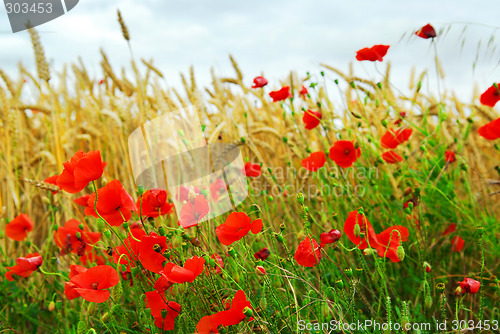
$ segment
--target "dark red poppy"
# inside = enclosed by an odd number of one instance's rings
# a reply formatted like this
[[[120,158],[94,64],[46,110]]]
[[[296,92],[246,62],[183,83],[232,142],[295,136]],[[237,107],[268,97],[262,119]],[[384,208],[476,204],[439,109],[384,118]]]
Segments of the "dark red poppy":
[[[452,163],[450,162],[455,162],[456,160],[455,153],[452,151],[446,151],[445,154],[445,161]]]
[[[320,248],[315,239],[308,236],[299,244],[294,257],[298,264],[307,267],[313,267],[318,264],[321,258]]]
[[[322,151],[317,151],[319,152],[314,152],[309,155],[310,156],[306,158],[301,161],[302,166],[306,169],[310,171],[316,171],[322,167],[323,167],[326,161],[326,156],[324,152]]]
[[[34,224],[28,215],[23,213],[16,217],[5,226],[5,232],[7,237],[14,240],[19,241],[23,240],[27,237],[27,233],[33,230]]]
[[[436,36],[436,32],[432,25],[428,24],[427,24],[414,33],[416,34],[415,35],[425,39],[431,38],[435,38]]]
[[[171,214],[174,205],[167,201],[167,194],[166,190],[160,189],[150,189],[145,192],[136,202],[136,207],[140,208],[140,212],[142,216],[154,218],[158,217],[161,213],[161,215]]]
[[[171,301],[166,301],[166,298],[164,292],[153,291],[145,292],[146,298],[146,307],[151,309],[151,314],[155,320],[155,326],[164,330],[173,330],[175,326],[175,318],[180,314],[181,310],[181,306],[177,302]],[[162,311],[165,310],[166,312]]]
[[[328,232],[321,233],[320,236],[320,247],[324,247],[327,244],[331,244],[336,242],[340,239],[341,235],[341,232],[337,229],[333,229]]]
[[[311,130],[318,126],[321,122],[322,116],[321,112],[317,111],[307,110],[304,113],[302,120],[303,120],[306,129]]]
[[[451,223],[453,224],[450,224],[446,230],[444,231],[442,235],[444,236],[448,234],[450,234],[454,232],[455,232],[456,228],[456,224],[455,223]]]
[[[308,93],[308,91],[306,87],[304,86],[302,86],[301,91],[300,89],[299,94],[303,97],[301,98],[305,98]]]
[[[83,257],[87,253],[92,251],[94,245],[101,239],[101,232],[90,232],[84,223],[83,230],[80,227],[81,223],[73,218],[65,222],[64,226],[58,228],[54,233],[54,241],[61,250],[61,254],[73,253]]]
[[[171,262],[167,263],[163,269],[159,272],[163,276],[169,281],[173,283],[184,283],[188,282],[192,283],[198,275],[199,276],[203,271],[205,262],[204,258],[198,256],[194,256],[186,260],[183,267],[175,264]]]
[[[65,287],[65,293],[68,299],[68,300],[73,299],[79,296],[83,297],[86,301],[98,303],[105,302],[110,296],[109,290],[104,290],[119,284],[119,275],[113,267],[108,265],[98,265],[87,270],[77,275],[73,276]]]
[[[388,45],[374,45],[373,47],[369,48],[364,48],[357,51],[356,55],[356,59],[359,61],[382,61],[384,56],[385,56],[390,46]]]
[[[397,147],[399,145],[407,141],[411,135],[413,131],[412,129],[406,128],[399,128],[395,130],[391,129],[387,130],[385,134],[383,135],[381,139],[381,143],[383,148],[388,148],[393,149]]]
[[[261,168],[260,164],[253,164],[249,162],[247,162],[244,167],[244,174],[248,177],[258,177],[262,175]]]
[[[215,272],[215,274],[221,274],[224,267],[224,263],[222,258],[216,253],[215,253],[210,257],[215,260],[215,270],[207,265],[206,263],[206,268],[205,273],[208,277],[210,274]]]
[[[479,135],[489,140],[494,140],[500,138],[500,118],[497,119],[492,121],[484,125],[478,129],[478,131]]]
[[[89,183],[98,179],[102,176],[104,167],[107,165],[102,162],[101,156],[99,151],[93,151],[86,153],[80,150],[68,161],[64,163],[64,169],[57,179],[57,185],[62,189],[70,193],[76,193],[84,189]]]
[[[218,327],[221,326],[226,327],[238,324],[243,321],[247,317],[244,313],[245,308],[252,309],[251,304],[246,298],[245,294],[243,290],[238,290],[235,295],[232,301],[229,309],[201,318],[196,327],[197,333],[200,334],[207,334],[218,333]],[[253,318],[248,319],[253,321]]]
[[[53,175],[44,180],[43,182],[57,186],[57,180],[59,176],[60,175]],[[59,192],[56,190],[51,190],[52,194],[56,194]],[[59,185],[58,187],[60,188]]]
[[[269,249],[266,246],[259,251],[253,254],[256,259],[264,260],[263,261],[267,259],[269,257],[270,253]]]
[[[461,252],[465,244],[465,241],[459,236],[454,236],[450,241],[452,246],[451,248],[452,252]]]
[[[97,190],[97,210],[102,217],[112,226],[119,226],[124,222],[129,220],[132,216],[132,211],[137,211],[137,208],[131,196],[127,192],[119,180],[114,180]],[[92,193],[89,198],[87,207],[85,209],[85,214],[99,218],[95,210],[95,193]]]
[[[198,222],[209,213],[210,209],[209,205],[204,195],[197,195],[192,201],[188,200],[182,207],[180,213],[179,225],[183,227],[183,228],[187,228],[198,225]]]
[[[20,257],[16,259],[16,265],[9,267],[5,268],[9,270],[5,274],[6,279],[9,281],[14,281],[13,274],[15,274],[21,277],[28,277],[42,265],[43,261],[42,256],[38,253],[34,253],[32,254],[28,254],[24,257]]]
[[[225,222],[216,228],[216,234],[219,241],[223,244],[227,246],[239,240],[245,236],[250,230],[254,234],[258,233],[262,230],[263,226],[262,219],[257,219],[252,221],[244,212],[232,212],[227,218]]]
[[[487,106],[494,107],[499,100],[500,102],[500,86],[499,88],[500,83],[496,84],[494,84],[485,91],[480,97],[480,103]]]
[[[345,168],[351,167],[354,163],[361,155],[361,148],[355,148],[354,143],[351,141],[341,140],[336,142],[330,149],[329,153],[329,157],[340,167]]]
[[[148,236],[145,235],[141,237],[138,246],[138,258],[145,269],[156,273],[160,273],[163,268],[163,262],[167,259],[161,254],[168,248],[167,243],[167,238],[164,236],[160,236],[154,232],[150,232]]]
[[[87,195],[84,195],[75,199],[74,198],[74,203],[76,203],[78,205],[85,207],[87,207],[89,198],[90,198],[90,194],[85,194]]]
[[[399,162],[403,161],[403,158],[398,154],[394,151],[386,151],[381,156],[384,161],[391,164],[395,164]]]
[[[268,84],[268,80],[261,76],[258,76],[253,79],[254,86],[253,84],[252,88],[261,88],[267,85]]]
[[[270,92],[269,94],[273,101],[274,102],[282,101],[293,96],[290,92],[290,88],[289,86],[285,86],[279,90]]]
[[[465,279],[461,282],[459,282],[462,293],[462,294],[465,293],[476,294],[479,290],[481,285],[479,281],[469,278],[463,278]]]

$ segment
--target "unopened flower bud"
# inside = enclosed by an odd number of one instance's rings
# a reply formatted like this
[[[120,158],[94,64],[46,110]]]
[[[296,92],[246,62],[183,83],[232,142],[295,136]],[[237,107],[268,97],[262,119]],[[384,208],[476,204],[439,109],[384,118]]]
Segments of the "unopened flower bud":
[[[195,237],[193,237],[190,241],[193,246],[197,247],[201,247],[201,243],[199,239]]]
[[[432,298],[430,295],[427,295],[425,299],[425,306],[428,310],[429,309],[431,308],[433,303]]]
[[[104,231],[104,233],[105,237],[110,238],[111,236],[111,231],[107,229],[107,230]]]
[[[363,254],[366,256],[368,256],[374,254],[376,251],[374,249],[370,248],[367,248],[363,250]]]
[[[424,262],[423,265],[424,268],[427,273],[430,273],[431,271],[431,266],[428,262]]]
[[[461,295],[464,293],[464,292],[460,286],[458,286],[455,290],[455,294],[456,296]]]
[[[359,225],[360,224],[356,224],[354,227],[354,236],[357,238],[359,238],[361,233],[361,229]]]
[[[81,232],[76,232],[76,234],[75,235],[78,240],[82,239],[81,238]]]
[[[397,255],[400,260],[403,261],[405,257],[405,251],[403,246],[401,244],[397,249]]]
[[[264,267],[262,266],[256,266],[255,271],[255,273],[259,276],[265,276],[267,273]]]
[[[164,236],[166,235],[166,231],[164,227],[162,226],[161,225],[158,229],[158,233],[160,236]]]
[[[54,301],[52,301],[49,304],[48,309],[51,313],[52,312],[55,310],[56,306]],[[93,302],[92,304],[94,304]]]

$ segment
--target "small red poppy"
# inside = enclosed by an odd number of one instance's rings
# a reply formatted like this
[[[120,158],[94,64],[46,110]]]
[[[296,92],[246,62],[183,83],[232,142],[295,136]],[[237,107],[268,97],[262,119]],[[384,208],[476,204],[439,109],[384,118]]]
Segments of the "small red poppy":
[[[445,154],[445,161],[452,163],[450,162],[455,162],[456,160],[455,153],[452,151],[446,151]]]
[[[243,212],[233,212],[227,217],[226,222],[216,227],[216,234],[219,241],[223,244],[227,246],[241,239],[251,231],[254,235],[262,231],[263,225],[262,219],[253,220],[249,217]]]
[[[309,155],[310,156],[306,158],[301,161],[302,167],[303,167],[308,170],[313,172],[316,171],[322,167],[323,167],[326,161],[326,156],[324,152],[322,151],[317,151],[319,152],[314,152]]]
[[[293,96],[290,92],[290,88],[289,86],[285,86],[279,90],[270,92],[269,94],[273,101],[274,102],[282,101]]]
[[[127,192],[119,180],[114,180],[97,190],[97,212],[112,226],[119,226],[124,222],[130,220],[133,211],[137,211],[137,208],[131,196]],[[85,209],[85,214],[99,218],[99,217],[95,210],[95,202],[96,194],[94,193],[90,195],[87,206]]]
[[[461,252],[465,244],[465,241],[459,236],[454,236],[450,241],[452,245],[451,249],[453,253],[454,252]]]
[[[480,103],[487,106],[494,107],[499,100],[500,102],[500,86],[499,88],[500,83],[498,84],[494,84],[485,91],[480,97]]]
[[[254,85],[250,88],[261,88],[267,85],[268,84],[268,80],[261,76],[256,76],[253,81]]]
[[[382,154],[382,159],[386,162],[392,164],[394,164],[403,161],[403,159],[400,155],[393,151],[387,151]]]
[[[322,116],[321,112],[317,111],[306,110],[304,113],[302,120],[303,120],[306,129],[311,130],[318,126],[321,122]]]
[[[173,330],[175,326],[175,318],[180,314],[181,310],[181,306],[177,302],[171,301],[166,301],[166,298],[164,292],[153,291],[145,292],[146,298],[146,307],[151,309],[151,314],[155,320],[155,326],[164,330]],[[165,310],[166,312],[162,311]]]
[[[476,294],[479,290],[481,285],[479,281],[469,278],[463,278],[465,279],[461,282],[459,282],[462,293],[462,294],[465,293]]]
[[[258,177],[262,175],[261,168],[260,164],[253,164],[249,162],[247,162],[244,167],[244,174],[248,177]]]
[[[15,274],[21,277],[28,277],[42,265],[43,261],[42,256],[38,253],[34,253],[32,254],[28,254],[24,257],[20,257],[16,259],[16,265],[9,267],[5,268],[10,270],[5,273],[6,280],[10,281],[14,281],[13,274]]]
[[[153,272],[158,273],[163,269],[163,262],[167,259],[161,254],[168,248],[167,243],[167,238],[164,236],[160,236],[154,232],[150,232],[150,235],[145,235],[140,238],[138,258],[145,269]]]
[[[321,258],[320,248],[315,239],[308,236],[299,244],[294,257],[298,264],[307,267],[313,267],[318,264]]]
[[[361,148],[355,148],[354,143],[351,141],[341,140],[336,142],[330,149],[329,153],[329,157],[340,167],[345,168],[351,167],[354,163],[361,155]]]
[[[455,232],[456,228],[456,224],[455,223],[451,223],[453,224],[450,224],[446,230],[444,231],[442,235],[444,236],[448,234],[450,234],[454,232]]]
[[[183,228],[187,228],[198,225],[198,222],[209,213],[210,209],[209,205],[204,195],[197,195],[193,201],[187,201],[182,207],[180,213],[179,225],[183,227]]]
[[[412,129],[406,128],[399,128],[395,130],[391,129],[387,130],[385,134],[382,136],[381,141],[382,147],[387,148],[393,149],[397,147],[399,145],[407,141],[411,135],[413,131]]]
[[[320,247],[324,247],[327,244],[331,244],[336,242],[340,239],[341,235],[341,232],[337,229],[333,229],[328,232],[321,233],[320,236]]]
[[[101,156],[99,151],[93,151],[86,153],[80,150],[68,161],[64,163],[64,169],[57,179],[57,185],[62,189],[70,193],[76,193],[84,189],[89,183],[98,179],[102,176],[104,168],[107,164],[102,162]]]
[[[161,215],[171,214],[174,205],[167,201],[167,194],[166,190],[160,189],[150,189],[145,192],[136,202],[136,207],[140,208],[140,212],[142,216],[154,218],[158,217],[161,213]]]
[[[269,257],[270,253],[269,249],[266,246],[259,251],[253,254],[256,259],[264,260],[263,261],[267,259]]]
[[[388,45],[374,45],[373,47],[369,48],[364,48],[357,51],[356,55],[356,59],[359,61],[382,61],[384,56],[385,56],[390,46]]]
[[[53,235],[55,243],[61,250],[61,254],[73,253],[83,257],[87,253],[92,251],[93,245],[99,241],[101,237],[101,232],[90,232],[84,223],[83,230],[80,227],[81,223],[73,218],[65,222],[64,226],[58,228]]]
[[[75,203],[80,206],[87,207],[89,198],[90,198],[90,194],[86,194],[73,200],[74,202]]]
[[[72,277],[65,288],[65,292],[68,299],[69,300],[73,299],[79,296],[83,297],[86,301],[98,303],[106,302],[110,296],[109,290],[104,290],[119,284],[119,275],[113,267],[108,265],[98,265]]]
[[[308,91],[306,87],[304,86],[302,86],[301,91],[300,89],[299,94],[303,97],[301,98],[305,98],[308,93]]]
[[[198,276],[202,273],[204,269],[205,259],[198,256],[194,256],[186,260],[183,267],[175,264],[171,262],[168,262],[160,273],[163,276],[169,281],[173,283],[183,283],[188,282],[192,283],[195,279]]]
[[[484,125],[478,129],[478,131],[479,135],[489,140],[495,140],[499,138],[500,138],[500,118],[497,119],[492,121]]]
[[[5,232],[7,237],[14,240],[19,241],[23,240],[27,237],[27,233],[33,230],[34,224],[28,215],[23,213],[16,217],[5,226]]]
[[[43,182],[57,186],[57,180],[59,176],[60,175],[53,175],[44,180]],[[56,194],[59,192],[56,190],[51,190],[52,194]],[[58,187],[60,188],[59,185]]]
[[[416,34],[415,35],[425,39],[431,38],[435,38],[436,36],[436,32],[432,25],[428,24],[427,24],[414,33]]]

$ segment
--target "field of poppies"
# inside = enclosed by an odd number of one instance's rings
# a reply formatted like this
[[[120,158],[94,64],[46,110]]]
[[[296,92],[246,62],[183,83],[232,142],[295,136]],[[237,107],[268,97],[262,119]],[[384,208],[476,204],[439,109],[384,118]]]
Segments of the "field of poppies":
[[[193,70],[181,79],[185,87],[161,87],[162,73],[151,61],[133,59],[129,74],[113,68],[111,58],[102,50],[102,76],[91,78],[82,61],[69,66],[53,80],[37,31],[30,30],[38,70],[35,75],[22,68],[15,79],[0,70],[0,275],[0,329],[2,333],[313,333],[496,333],[500,331],[499,229],[500,204],[500,115],[494,105],[500,100],[500,89],[496,83],[477,83],[484,90],[470,102],[439,92],[423,92],[426,81],[438,79],[412,72],[409,96],[390,83],[390,64],[383,61],[391,46],[382,44],[353,51],[353,61],[376,62],[385,69],[376,83],[325,64],[321,73],[293,73],[283,82],[274,82],[257,73],[245,78],[232,57],[235,77],[222,78],[214,75],[211,87],[198,87]],[[231,143],[241,150],[249,196],[234,210],[202,222],[217,202],[235,191],[234,185],[220,178],[205,187],[180,186],[174,191],[146,187],[134,181],[127,140],[132,132],[146,122],[167,113],[192,106],[197,111],[206,143]],[[436,30],[429,24],[415,30],[414,38],[435,44]],[[120,18],[125,39],[129,41],[128,31]],[[181,210],[174,209],[173,200],[183,204]],[[339,92],[335,101],[329,92]],[[175,134],[178,129],[164,129]]]

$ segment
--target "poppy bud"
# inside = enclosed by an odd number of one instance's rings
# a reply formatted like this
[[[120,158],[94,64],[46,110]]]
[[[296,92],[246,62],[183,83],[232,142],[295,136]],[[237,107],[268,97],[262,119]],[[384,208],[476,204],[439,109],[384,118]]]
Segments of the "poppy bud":
[[[357,238],[359,238],[361,233],[361,229],[359,225],[360,224],[356,224],[354,227],[354,236]]]
[[[335,284],[338,289],[343,289],[344,287],[344,283],[342,279],[338,279],[340,280],[335,281]]]
[[[82,230],[84,229],[84,226],[81,222],[79,225],[79,229]]]
[[[259,302],[259,305],[262,310],[266,310],[267,308],[267,300],[264,296]]]
[[[188,198],[189,202],[192,202],[190,203],[194,204],[196,198],[196,194],[194,190],[192,189],[191,188],[188,194]]]
[[[27,240],[29,241],[26,241],[26,246],[30,247],[31,245],[31,241]]]
[[[344,271],[345,275],[350,278],[354,277],[353,276],[353,272],[352,268],[345,268]]]
[[[98,231],[102,231],[102,230],[104,227],[104,222],[103,220],[99,218],[98,220],[97,218],[97,227]]]
[[[401,244],[397,249],[397,255],[400,260],[403,261],[405,257],[405,253],[404,248]]]
[[[160,236],[164,236],[166,235],[166,231],[164,227],[162,226],[161,225],[158,229],[158,233]]]
[[[274,199],[274,197],[270,195],[269,197],[268,195],[268,201],[271,201],[271,203]]]
[[[252,317],[254,314],[252,310],[252,309],[247,306],[247,308],[246,306],[243,310],[243,314],[248,317]]]
[[[312,153],[312,149],[309,147],[307,147],[306,150],[307,153]]]
[[[363,254],[366,256],[368,256],[374,254],[375,250],[371,248],[367,248],[363,250]]]
[[[75,235],[78,240],[82,239],[81,238],[81,232],[76,232],[76,234]]]
[[[96,309],[96,303],[90,303],[87,309],[87,314],[91,316],[95,313]]]
[[[431,272],[431,267],[429,263],[428,262],[424,262],[423,265],[424,268],[427,273]]]
[[[242,136],[240,140],[242,142],[240,143],[245,143],[246,141],[247,140],[243,137]]]
[[[101,319],[103,322],[107,322],[108,321],[110,316],[109,312],[105,312],[101,318]]]
[[[138,187],[137,194],[139,197],[143,195],[145,191],[145,187],[143,185],[139,185]]]
[[[54,311],[56,306],[54,301],[51,301],[49,304],[48,309],[51,313],[52,312]],[[94,304],[93,302],[92,304]]]
[[[283,142],[286,143],[288,142],[288,138],[287,137],[283,137]]]
[[[111,236],[111,231],[107,229],[107,230],[104,231],[104,233],[105,237],[110,238]]]
[[[228,249],[228,253],[230,256],[234,258],[237,257],[237,254],[235,250],[234,251],[234,247],[233,249],[232,247]]]
[[[201,247],[201,243],[199,239],[195,237],[193,237],[190,241],[193,246],[197,247]]]
[[[427,295],[425,299],[425,305],[427,309],[430,309],[431,308],[433,303],[432,298],[430,295]]]
[[[265,268],[262,266],[256,266],[255,271],[255,273],[259,276],[265,276],[267,274]]]
[[[356,84],[352,81],[348,83],[350,84],[349,85],[353,88],[355,89],[356,88]]]
[[[387,120],[383,119],[381,122],[382,126],[387,127],[388,123]]]
[[[125,222],[123,224],[123,228],[126,230],[130,229],[129,228],[129,223]]]
[[[455,290],[455,295],[457,296],[463,294],[464,292],[460,286],[458,286]]]
[[[301,204],[305,203],[304,202],[304,197],[303,193],[298,193],[296,199],[297,197],[297,201]]]

